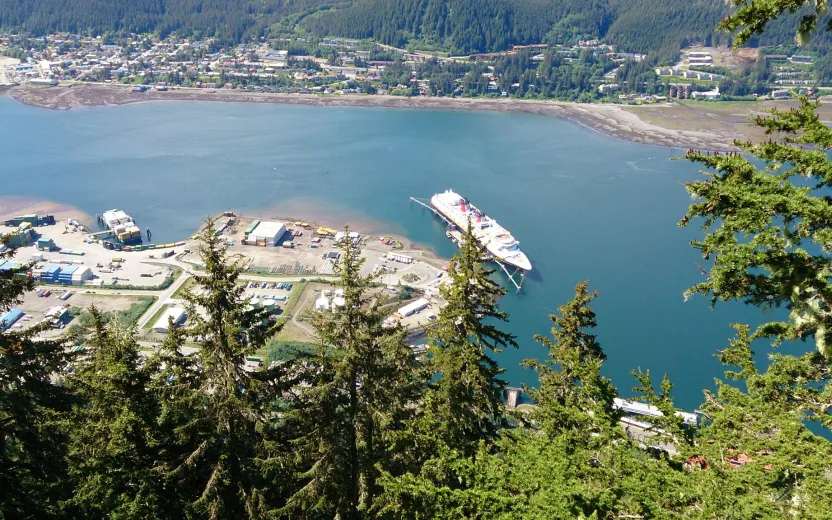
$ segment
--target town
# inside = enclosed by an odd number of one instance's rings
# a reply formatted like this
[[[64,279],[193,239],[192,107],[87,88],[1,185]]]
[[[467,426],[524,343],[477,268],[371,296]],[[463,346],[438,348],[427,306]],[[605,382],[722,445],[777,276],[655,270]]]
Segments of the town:
[[[452,57],[446,53],[407,50],[364,40],[337,38],[286,38],[224,47],[212,39],[202,41],[170,36],[162,40],[139,35],[123,38],[56,34],[37,39],[0,34],[0,85],[69,86],[85,83],[119,86],[137,92],[188,89],[234,91],[323,96],[374,95],[437,97],[477,97],[598,101],[633,104],[665,102],[675,99],[701,99],[708,100],[790,96],[790,88],[813,95],[825,84],[816,77],[811,56],[772,54],[767,49],[737,57],[717,48],[683,50],[677,65],[653,68],[644,66],[645,54],[617,52],[615,46],[596,40],[582,40],[571,46],[541,44],[514,46],[508,51]],[[757,78],[749,84],[749,74]]]

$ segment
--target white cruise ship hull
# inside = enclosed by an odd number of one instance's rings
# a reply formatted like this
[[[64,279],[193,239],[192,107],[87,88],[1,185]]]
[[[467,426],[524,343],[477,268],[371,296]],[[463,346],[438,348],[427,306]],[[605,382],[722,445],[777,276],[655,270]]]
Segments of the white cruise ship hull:
[[[531,270],[532,266],[527,256],[515,246],[511,251],[506,248],[506,244],[516,244],[512,236],[489,217],[482,214],[476,216],[462,210],[460,206],[453,203],[456,196],[464,201],[460,196],[450,191],[440,194],[435,194],[430,201],[433,208],[464,233],[470,224],[473,228],[473,235],[482,247],[497,260],[504,264],[512,266],[526,272]],[[479,212],[477,208],[470,205],[466,202],[462,207],[469,208]]]

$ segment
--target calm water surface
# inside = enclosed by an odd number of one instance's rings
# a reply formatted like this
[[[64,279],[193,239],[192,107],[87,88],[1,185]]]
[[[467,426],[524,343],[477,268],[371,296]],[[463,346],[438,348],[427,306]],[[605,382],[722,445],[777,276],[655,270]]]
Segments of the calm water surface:
[[[454,252],[439,222],[407,200],[452,188],[468,197],[514,233],[536,268],[520,294],[509,294],[500,304],[512,315],[508,329],[519,337],[520,348],[499,356],[511,384],[534,381],[518,364],[523,359],[544,354],[531,336],[550,331],[549,314],[570,297],[575,283],[585,279],[601,292],[595,304],[599,325],[597,334],[609,358],[605,370],[626,396],[634,383],[628,372],[635,367],[652,370],[658,380],[666,371],[676,384],[677,404],[691,409],[701,402],[701,390],[722,372],[712,353],[726,346],[733,321],[757,322],[759,312],[739,305],[722,305],[712,312],[703,297],[683,302],[683,289],[700,280],[697,255],[687,244],[699,231],[676,227],[690,201],[682,184],[698,175],[694,165],[669,158],[682,152],[612,140],[559,119],[518,114],[173,102],[58,112],[24,106],[0,97],[0,195],[37,197],[74,205],[92,215],[111,208],[122,208],[153,231],[155,241],[174,241],[190,235],[207,215],[226,210],[324,219],[336,224],[346,220],[364,230],[398,232],[447,256]]]

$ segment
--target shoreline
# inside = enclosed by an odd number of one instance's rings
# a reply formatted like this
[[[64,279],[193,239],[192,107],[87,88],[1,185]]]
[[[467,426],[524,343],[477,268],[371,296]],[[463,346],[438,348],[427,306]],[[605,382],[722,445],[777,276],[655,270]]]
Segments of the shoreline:
[[[714,119],[706,107],[687,114],[675,115],[686,108],[683,104],[628,106],[609,104],[586,104],[554,101],[472,98],[414,98],[373,95],[320,96],[315,94],[298,94],[258,93],[224,90],[180,89],[163,92],[152,90],[140,93],[121,87],[102,85],[75,85],[71,87],[54,87],[44,88],[17,86],[0,91],[0,95],[6,95],[25,105],[56,110],[68,110],[86,107],[102,107],[161,101],[240,102],[332,107],[352,107],[506,112],[557,117],[608,137],[634,143],[673,148],[692,148],[717,151],[731,151],[736,149],[730,144],[736,139],[747,139],[750,132],[743,131],[747,117],[736,121],[727,121],[720,128],[704,128],[694,120],[698,117]],[[672,119],[692,117],[691,123],[680,128],[647,120],[640,116],[650,113],[670,114]]]

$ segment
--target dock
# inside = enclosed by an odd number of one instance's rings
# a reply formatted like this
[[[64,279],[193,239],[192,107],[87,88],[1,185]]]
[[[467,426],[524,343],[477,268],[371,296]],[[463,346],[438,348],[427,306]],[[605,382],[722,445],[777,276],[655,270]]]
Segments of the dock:
[[[510,410],[516,409],[520,401],[522,394],[522,389],[515,387],[510,387],[506,389],[507,395],[506,404],[506,408]]]

